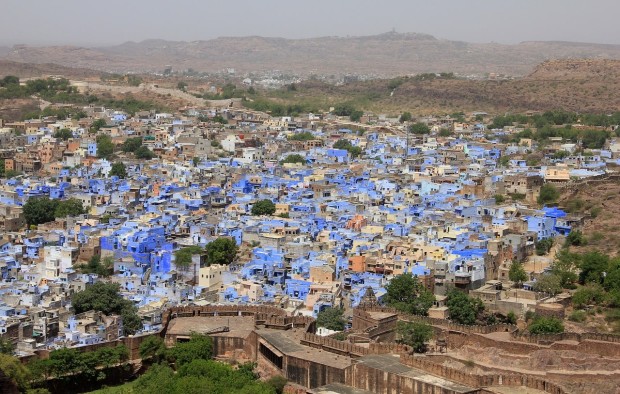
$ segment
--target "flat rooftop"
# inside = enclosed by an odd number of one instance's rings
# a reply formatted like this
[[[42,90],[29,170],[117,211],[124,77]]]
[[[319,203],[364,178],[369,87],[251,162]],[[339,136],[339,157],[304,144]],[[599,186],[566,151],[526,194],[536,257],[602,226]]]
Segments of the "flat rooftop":
[[[334,368],[343,369],[351,365],[351,358],[346,356],[339,355],[323,350],[302,345],[299,338],[304,334],[299,330],[289,330],[285,331],[279,330],[262,329],[256,331],[258,335],[283,354],[312,362],[317,362]]]
[[[412,378],[419,381],[427,383],[453,391],[457,393],[469,393],[477,390],[475,388],[456,383],[415,368],[402,364],[398,356],[390,355],[367,355],[358,359],[357,362],[365,364],[373,368],[398,375]]]
[[[338,383],[334,383],[327,385],[314,389],[315,394],[374,394],[373,392],[365,390],[355,388]]]
[[[191,333],[206,334],[220,327],[229,326],[229,332],[218,332],[208,335],[246,338],[255,328],[255,321],[253,316],[197,316],[195,317],[182,317],[173,319],[170,321],[166,335],[189,336]]]

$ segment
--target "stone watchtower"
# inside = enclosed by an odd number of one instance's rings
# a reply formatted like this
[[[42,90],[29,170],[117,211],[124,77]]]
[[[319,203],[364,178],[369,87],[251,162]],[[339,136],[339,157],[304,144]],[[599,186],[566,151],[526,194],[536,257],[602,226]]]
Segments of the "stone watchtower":
[[[377,307],[379,306],[376,296],[373,290],[370,286],[368,286],[365,292],[358,305],[359,310],[360,309],[364,309],[368,308]]]

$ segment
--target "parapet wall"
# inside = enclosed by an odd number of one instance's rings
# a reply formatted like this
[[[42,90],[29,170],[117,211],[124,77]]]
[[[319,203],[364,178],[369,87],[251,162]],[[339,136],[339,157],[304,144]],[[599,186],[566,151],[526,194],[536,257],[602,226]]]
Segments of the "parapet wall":
[[[542,391],[553,394],[567,394],[563,388],[556,384],[543,379],[522,374],[486,374],[484,375],[472,374],[434,362],[423,356],[418,356],[400,355],[401,363],[427,372],[434,375],[472,387],[509,386],[525,387]]]

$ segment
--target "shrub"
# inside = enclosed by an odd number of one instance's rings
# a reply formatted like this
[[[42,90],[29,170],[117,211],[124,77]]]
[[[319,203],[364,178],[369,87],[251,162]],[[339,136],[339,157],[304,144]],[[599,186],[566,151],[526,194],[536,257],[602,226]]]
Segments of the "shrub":
[[[587,314],[585,311],[579,310],[575,310],[577,311],[573,311],[569,317],[570,322],[571,321],[578,322],[584,322],[587,318]]]
[[[533,334],[547,334],[560,333],[564,332],[564,328],[563,324],[558,318],[552,317],[536,316],[527,329]]]

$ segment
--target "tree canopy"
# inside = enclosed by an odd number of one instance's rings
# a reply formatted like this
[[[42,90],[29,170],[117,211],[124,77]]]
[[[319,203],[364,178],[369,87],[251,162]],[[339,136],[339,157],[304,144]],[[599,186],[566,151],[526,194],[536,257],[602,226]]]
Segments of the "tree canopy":
[[[208,265],[220,264],[227,265],[231,264],[234,260],[238,251],[238,247],[234,239],[225,237],[219,237],[205,246],[206,258]]]
[[[383,300],[386,304],[404,312],[419,315],[427,315],[430,308],[435,300],[434,295],[420,284],[418,278],[408,274],[402,274],[392,279],[386,287],[386,293]]]
[[[447,294],[446,302],[450,319],[460,324],[471,325],[475,324],[479,316],[484,310],[484,305],[480,299],[470,297],[466,294],[455,289],[451,289]]]
[[[113,257],[109,256],[106,257],[102,260],[100,255],[93,255],[89,260],[87,264],[83,264],[78,266],[82,273],[95,274],[102,277],[109,277],[113,273],[114,267],[114,261]]]
[[[257,202],[253,205],[251,210],[251,214],[255,216],[266,215],[272,215],[276,209],[275,205],[270,199],[264,199]]]
[[[289,136],[288,135],[288,140],[297,141],[306,141],[313,140],[316,138],[315,137],[311,132],[307,131],[303,131],[303,132],[296,133]]]
[[[290,154],[280,162],[281,164],[290,163],[297,163],[304,164],[306,163],[306,159],[302,156],[298,154]]]
[[[71,300],[73,309],[76,314],[82,313],[91,310],[101,311],[105,314],[113,314],[120,315],[123,320],[123,327],[125,335],[129,335],[134,333],[142,327],[142,323],[137,313],[137,309],[131,301],[123,298],[120,293],[120,285],[116,283],[109,283],[98,282],[88,287],[83,291],[74,294]]]
[[[11,355],[0,353],[0,370],[9,380],[12,385],[21,392],[25,392],[30,388],[31,372],[19,359]],[[10,387],[3,387],[3,389],[7,389],[7,392],[13,392]]]
[[[422,123],[415,123],[409,127],[410,132],[420,135],[427,134],[429,134],[431,130],[430,129],[426,124]]]
[[[66,141],[70,138],[73,138],[73,133],[71,130],[64,128],[62,129],[60,129],[53,134],[54,138],[62,139],[62,140]]]
[[[413,120],[412,119],[412,114],[409,112],[403,112],[399,118],[399,122],[402,123]]]
[[[425,322],[421,322],[415,321],[413,322],[399,321],[397,327],[397,332],[400,337],[400,342],[412,347],[416,353],[421,353],[425,352],[427,347],[426,344],[433,336],[433,329],[431,325]]]
[[[76,198],[68,198],[70,199],[58,201],[55,208],[54,214],[56,218],[61,218],[69,216],[76,216],[84,214],[86,212],[83,206],[82,201]]]
[[[149,149],[146,146],[142,145],[134,152],[135,157],[139,159],[149,160],[155,157],[155,154]]]
[[[343,317],[344,311],[342,308],[326,308],[318,313],[316,323],[318,327],[323,327],[330,330],[338,331],[342,331],[345,325],[345,321]]]
[[[192,245],[193,246],[184,247],[178,250],[174,253],[175,259],[175,265],[180,268],[188,268],[192,261],[192,256],[196,254],[200,254],[203,250],[200,246]]]
[[[121,148],[123,152],[134,152],[139,148],[142,146],[143,141],[142,137],[131,137],[133,138],[129,138],[124,141]]]
[[[97,144],[97,157],[107,159],[113,154],[114,150],[114,145],[111,140],[110,136],[102,134],[102,135],[97,136],[96,140]]]
[[[71,198],[64,200],[49,199],[48,197],[36,197],[34,198],[29,198],[23,207],[24,216],[28,225],[36,225],[49,222],[54,220],[57,218],[63,218],[69,216],[77,216],[86,213],[81,200],[75,198]]]
[[[115,162],[112,166],[109,175],[112,176],[116,176],[122,179],[126,178],[127,176],[126,167],[124,163],[122,162]]]
[[[524,282],[528,279],[527,273],[525,271],[522,263],[517,261],[513,261],[510,267],[508,275],[510,281],[514,282],[518,286]]]
[[[553,203],[555,203],[560,196],[559,190],[552,184],[546,183],[541,187],[540,192],[538,199],[538,203],[542,205]]]
[[[23,211],[25,219],[28,225],[36,225],[49,222],[55,220],[55,212],[58,204],[56,200],[52,200],[47,197],[38,197],[34,198],[29,198],[23,206]]]
[[[560,333],[564,332],[564,326],[561,320],[557,318],[553,317],[536,316],[533,320],[528,327],[528,331],[533,334],[547,334]]]

